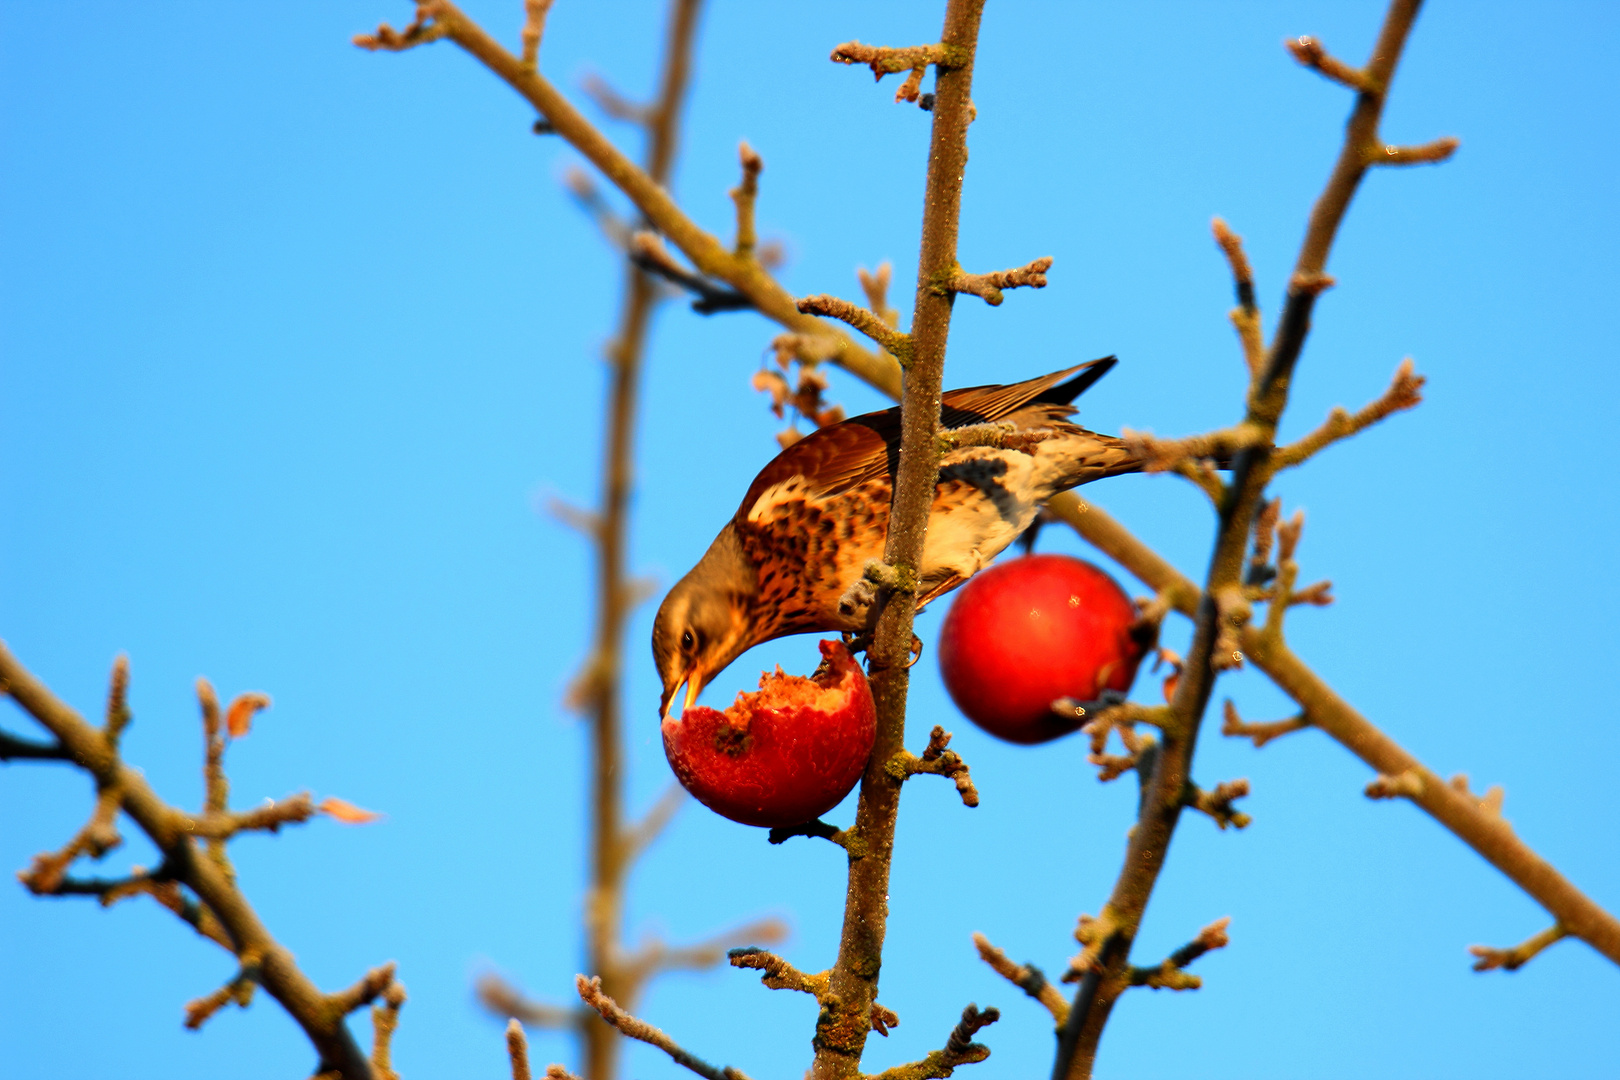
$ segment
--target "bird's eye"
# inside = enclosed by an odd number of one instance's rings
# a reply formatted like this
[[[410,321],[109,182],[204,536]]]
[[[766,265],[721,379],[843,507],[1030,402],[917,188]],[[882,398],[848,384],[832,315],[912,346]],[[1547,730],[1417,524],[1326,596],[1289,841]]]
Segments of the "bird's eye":
[[[695,638],[693,632],[689,629],[684,631],[681,640],[681,646],[684,651],[691,651],[695,646]]]

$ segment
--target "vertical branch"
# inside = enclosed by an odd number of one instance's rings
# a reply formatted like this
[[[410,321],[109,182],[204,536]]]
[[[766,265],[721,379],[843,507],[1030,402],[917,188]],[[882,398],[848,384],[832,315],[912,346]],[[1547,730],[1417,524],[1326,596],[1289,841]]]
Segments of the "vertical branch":
[[[1375,152],[1382,148],[1378,127],[1387,89],[1422,0],[1393,0],[1367,67],[1360,72],[1357,97],[1337,164],[1313,209],[1273,341],[1249,393],[1246,421],[1264,436],[1236,454],[1232,478],[1220,510],[1219,527],[1187,662],[1171,703],[1173,718],[1164,728],[1162,746],[1144,791],[1138,821],[1131,833],[1123,868],[1098,922],[1101,947],[1083,975],[1060,1039],[1053,1080],[1082,1080],[1090,1075],[1099,1039],[1116,1000],[1129,985],[1129,955],[1141,918],[1160,872],[1179,817],[1199,728],[1214,686],[1216,644],[1241,626],[1222,627],[1228,616],[1218,599],[1240,588],[1248,532],[1274,470],[1272,442],[1287,399],[1291,377],[1306,338],[1316,297],[1333,282],[1323,273],[1339,225]]]
[[[872,689],[877,708],[877,734],[873,753],[861,786],[850,856],[844,920],[837,959],[830,975],[830,998],[818,1021],[812,1075],[819,1080],[856,1076],[870,1027],[886,931],[888,883],[901,783],[885,771],[884,764],[903,748],[916,581],[937,475],[937,433],[944,362],[954,295],[947,286],[957,269],[956,251],[962,180],[966,164],[972,71],[983,0],[949,0],[941,42],[952,62],[938,64],[917,287],[912,325],[913,351],[903,377],[901,447],[884,561],[896,571],[902,587],[883,591],[869,658]]]
[[[617,331],[608,352],[610,380],[604,437],[601,502],[594,538],[597,549],[598,607],[593,653],[586,666],[585,689],[592,722],[591,881],[585,907],[586,969],[601,975],[607,994],[633,1005],[635,987],[626,968],[621,938],[625,881],[632,858],[632,844],[623,821],[622,649],[625,626],[634,602],[634,587],[626,572],[626,548],[638,396],[646,338],[659,289],[653,278],[633,263],[627,261],[624,298]],[[677,144],[679,112],[690,80],[691,56],[700,0],[673,0],[658,96],[648,115],[647,173],[659,186],[667,183]],[[608,1080],[617,1075],[621,1036],[607,1024],[583,1024],[584,1073],[588,1080]]]

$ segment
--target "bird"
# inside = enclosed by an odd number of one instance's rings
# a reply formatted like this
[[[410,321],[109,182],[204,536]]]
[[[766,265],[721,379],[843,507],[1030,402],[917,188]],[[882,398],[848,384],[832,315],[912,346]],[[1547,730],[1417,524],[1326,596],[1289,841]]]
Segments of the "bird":
[[[882,559],[901,440],[900,409],[894,408],[854,417],[819,429],[783,450],[754,478],[735,513],[698,562],[666,595],[653,622],[652,647],[662,686],[661,717],[667,718],[678,691],[686,686],[684,708],[690,708],[703,688],[744,651],[768,640],[797,633],[865,630],[872,611],[867,563]],[[959,443],[942,455],[918,578],[918,609],[971,578],[1031,525],[1044,502],[1057,493],[1105,477],[1142,470],[1144,459],[1126,441],[1073,424],[1073,400],[1115,366],[1118,358],[1110,356],[1024,381],[951,390],[942,395],[940,429]]]

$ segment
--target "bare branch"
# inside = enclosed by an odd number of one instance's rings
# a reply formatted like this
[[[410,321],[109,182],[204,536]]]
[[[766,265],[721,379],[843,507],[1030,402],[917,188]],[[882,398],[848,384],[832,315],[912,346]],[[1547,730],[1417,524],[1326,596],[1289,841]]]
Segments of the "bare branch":
[[[1358,92],[1370,92],[1382,89],[1371,82],[1364,71],[1351,67],[1328,54],[1319,42],[1310,36],[1303,36],[1285,41],[1285,46],[1298,62],[1317,71],[1329,79]]]
[[[952,1075],[954,1069],[962,1065],[982,1062],[990,1056],[990,1050],[981,1044],[972,1041],[978,1031],[999,1020],[999,1011],[993,1007],[980,1011],[973,1003],[964,1008],[961,1020],[953,1029],[944,1049],[932,1052],[923,1060],[891,1068],[867,1079],[870,1080],[941,1080]]]
[[[1505,949],[1474,945],[1469,947],[1469,953],[1477,958],[1473,966],[1473,971],[1480,972],[1492,970],[1516,971],[1546,948],[1569,936],[1569,931],[1557,923],[1515,947]]]
[[[1129,985],[1134,986],[1145,986],[1155,989],[1190,990],[1202,987],[1202,979],[1185,971],[1186,967],[1207,952],[1224,947],[1230,942],[1226,931],[1231,917],[1224,917],[1204,928],[1194,940],[1173,953],[1158,965],[1149,968],[1133,967],[1129,973]]]
[[[947,749],[952,736],[937,724],[932,730],[930,741],[922,756],[918,757],[903,749],[891,758],[885,767],[889,774],[902,781],[914,775],[927,774],[943,776],[953,780],[964,805],[971,808],[979,806],[979,794],[971,779],[969,768],[956,752]]]
[[[386,24],[382,24],[373,35],[356,35],[352,40],[352,44],[369,51],[386,51],[399,52],[438,40],[446,35],[447,27],[436,21],[429,21],[433,15],[428,4],[419,4],[417,17],[402,31],[396,31]]]
[[[755,303],[744,294],[734,289],[718,285],[701,275],[690,272],[674,261],[656,235],[648,232],[637,232],[631,237],[630,258],[637,267],[661,277],[697,296],[690,308],[699,315],[751,309]]]
[[[1251,379],[1257,377],[1264,362],[1264,345],[1261,320],[1256,301],[1252,270],[1242,244],[1242,238],[1231,231],[1221,218],[1217,217],[1212,220],[1212,232],[1230,265],[1239,306],[1230,313],[1230,319],[1238,333]]]
[[[400,1010],[407,999],[404,987],[395,981],[385,990],[379,1003],[373,1005],[371,1012],[373,1027],[373,1048],[370,1062],[376,1080],[399,1080],[399,1074],[393,1070],[391,1060],[392,1037],[397,1029]]]
[[[265,831],[275,834],[283,825],[306,822],[318,812],[310,794],[305,792],[277,802],[268,800],[258,808],[244,812],[219,812],[187,817],[187,829],[199,838],[214,841],[224,841],[243,831]]]
[[[789,932],[787,925],[776,919],[761,919],[721,933],[707,940],[685,946],[670,946],[656,940],[646,942],[635,953],[618,965],[621,985],[627,997],[653,975],[660,972],[680,970],[699,971],[717,966],[726,958],[728,949],[739,943],[765,942],[774,944],[786,940]]]
[[[753,259],[757,242],[755,222],[755,208],[758,191],[758,177],[763,168],[762,158],[744,140],[739,147],[739,155],[742,172],[742,179],[738,187],[731,190],[730,194],[736,209],[736,236],[734,252],[739,258]]]
[[[531,1080],[532,1075],[529,1067],[527,1038],[523,1030],[523,1025],[514,1017],[509,1020],[505,1034],[512,1076],[512,1080]]]
[[[840,343],[835,362],[893,397],[900,394],[900,371],[890,359],[863,348],[850,337],[795,311],[793,299],[757,260],[741,260],[683,212],[670,196],[654,157],[645,171],[635,165],[538,72],[525,68],[520,58],[504,48],[449,0],[429,0],[418,8],[430,22],[431,37],[449,37],[532,104],[554,131],[577,149],[632,201],[646,220],[689,258],[700,273],[723,281],[745,296],[754,307],[792,331],[832,337]],[[356,42],[364,48],[384,48],[383,40],[406,37],[385,28]],[[667,65],[666,73],[683,72],[688,67],[683,53],[678,62]],[[694,21],[685,17],[682,26]]]
[[[686,803],[689,797],[684,789],[677,781],[669,785],[642,820],[629,828],[624,834],[624,858],[633,860],[661,835],[675,815]]]
[[[999,306],[1004,299],[1002,290],[1019,287],[1044,288],[1047,283],[1046,272],[1053,263],[1052,257],[1041,257],[1019,268],[983,274],[968,274],[957,268],[944,285],[946,292],[967,293],[979,296],[992,306]]]
[[[71,760],[69,753],[59,742],[43,743],[26,739],[0,731],[0,762],[14,760]]]
[[[520,35],[521,45],[521,61],[524,66],[532,70],[536,69],[538,64],[538,56],[548,12],[552,4],[552,0],[525,0],[525,23]]]
[[[98,786],[96,803],[86,824],[58,851],[36,855],[27,870],[17,875],[20,882],[35,895],[58,894],[67,868],[83,854],[98,859],[122,844],[122,838],[116,829],[116,821],[122,806],[122,790],[115,782]]]
[[[944,44],[897,48],[864,45],[857,41],[851,41],[836,47],[829,58],[835,62],[847,64],[867,64],[879,82],[886,74],[907,71],[908,75],[896,94],[895,102],[919,102],[921,81],[929,64],[944,65],[962,62],[961,57]]]
[[[579,1009],[560,1006],[531,999],[493,970],[478,975],[474,985],[475,995],[484,1008],[497,1017],[516,1019],[526,1026],[547,1029],[571,1030],[581,1028],[589,1013]]]
[[[590,73],[581,80],[581,88],[603,113],[614,119],[644,127],[649,126],[655,117],[655,108],[638,103],[622,95],[600,76]]]
[[[600,976],[587,979],[584,975],[577,975],[576,987],[583,1001],[598,1012],[606,1022],[626,1036],[652,1045],[668,1054],[676,1063],[708,1080],[747,1080],[746,1075],[731,1067],[717,1068],[690,1054],[659,1029],[633,1016],[619,1007],[613,999],[602,992]]]
[[[258,982],[262,958],[256,951],[250,950],[243,953],[238,972],[228,983],[210,994],[187,1003],[185,1007],[186,1018],[184,1025],[188,1030],[197,1030],[221,1008],[233,1002],[242,1009],[249,1005]]]
[[[1048,1010],[1060,1028],[1068,1018],[1069,1006],[1062,993],[1050,982],[1039,968],[1032,964],[1019,965],[1011,961],[1004,952],[992,944],[984,934],[975,932],[972,939],[980,956],[992,969],[1039,1002]]]
[[[732,948],[726,955],[732,967],[743,969],[754,969],[762,972],[761,981],[768,988],[791,990],[807,993],[821,1000],[827,995],[829,973],[825,971],[812,975],[804,973],[783,958],[760,947]]]
[[[892,264],[886,261],[878,266],[875,271],[868,272],[864,267],[857,268],[857,277],[868,300],[869,307],[883,322],[892,327],[897,327],[900,315],[900,311],[888,305],[887,296],[892,277]]]
[[[797,309],[802,313],[831,317],[847,323],[875,341],[904,365],[908,363],[912,350],[910,335],[896,331],[871,311],[830,295],[818,294],[797,300]]]
[[[326,996],[327,1006],[344,1016],[373,1002],[393,985],[396,968],[395,962],[390,961],[368,971],[355,983],[345,989]]]
[[[1443,137],[1424,144],[1408,147],[1384,145],[1380,152],[1376,151],[1368,153],[1367,164],[1375,166],[1403,166],[1439,163],[1449,159],[1460,145],[1460,140],[1454,137]]]
[[[768,835],[768,843],[775,845],[779,845],[796,836],[825,839],[847,849],[849,840],[847,833],[821,820],[817,820],[798,825],[772,828]]]
[[[1184,793],[1184,804],[1208,815],[1223,832],[1230,825],[1241,831],[1253,822],[1249,814],[1236,810],[1233,804],[1236,799],[1247,796],[1250,792],[1248,781],[1244,779],[1220,783],[1210,792],[1189,783]]]
[[[1241,719],[1232,701],[1228,698],[1224,705],[1224,721],[1221,733],[1226,736],[1247,738],[1251,739],[1255,748],[1259,749],[1272,740],[1295,731],[1302,730],[1311,726],[1309,719],[1302,713],[1283,720],[1249,724]]]
[[[1397,412],[1413,408],[1422,401],[1421,391],[1426,381],[1426,377],[1415,375],[1411,359],[1407,358],[1401,363],[1388,389],[1377,399],[1351,415],[1340,407],[1333,410],[1326,422],[1314,431],[1296,442],[1278,449],[1273,458],[1279,470],[1301,464],[1329,445],[1354,435]]]

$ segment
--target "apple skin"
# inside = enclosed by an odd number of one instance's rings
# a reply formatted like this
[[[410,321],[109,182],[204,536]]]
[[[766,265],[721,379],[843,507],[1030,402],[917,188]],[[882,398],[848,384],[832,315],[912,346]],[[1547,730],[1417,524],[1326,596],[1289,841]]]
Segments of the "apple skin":
[[[860,780],[871,754],[876,728],[875,707],[865,673],[840,641],[821,641],[822,664],[809,679],[776,672],[761,675],[759,692],[741,692],[725,712],[695,705],[661,723],[666,756],[680,783],[699,801],[718,814],[743,824],[767,827],[790,826],[812,821],[838,804]]]
[[[1138,615],[1132,601],[1109,575],[1090,563],[1065,555],[1041,554],[1020,557],[980,572],[962,586],[944,619],[938,647],[941,674],[952,699],[966,716],[985,731],[1012,743],[1037,745],[1077,730],[1085,718],[1058,716],[1049,707],[1058,697],[1095,702],[1104,690],[1128,691],[1146,648],[1132,631]]]

